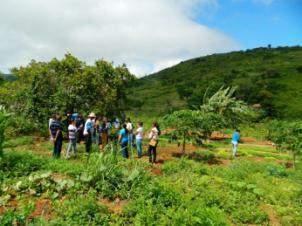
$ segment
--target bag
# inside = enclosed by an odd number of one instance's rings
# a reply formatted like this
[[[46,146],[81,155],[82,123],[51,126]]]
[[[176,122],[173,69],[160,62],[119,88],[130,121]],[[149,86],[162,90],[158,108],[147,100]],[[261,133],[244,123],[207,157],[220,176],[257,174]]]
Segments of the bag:
[[[157,141],[153,139],[149,142],[149,144],[150,146],[155,147],[157,145]]]

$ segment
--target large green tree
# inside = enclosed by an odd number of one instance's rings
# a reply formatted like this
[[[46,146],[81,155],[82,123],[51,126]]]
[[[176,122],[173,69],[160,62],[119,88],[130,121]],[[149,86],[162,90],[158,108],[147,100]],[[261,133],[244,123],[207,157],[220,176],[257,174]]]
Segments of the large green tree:
[[[54,59],[48,62],[37,62],[33,60],[25,67],[14,68],[12,72],[18,79],[10,84],[9,88],[14,92],[2,92],[2,94],[10,94],[10,99],[3,95],[3,99],[7,100],[4,104],[12,111],[25,115],[36,122],[40,123],[45,122],[48,117],[53,113],[58,112],[76,111],[85,113],[91,111],[95,111],[101,114],[118,114],[125,109],[125,99],[126,101],[125,89],[129,82],[136,78],[128,71],[125,64],[114,68],[113,64],[103,60],[96,61],[93,65],[89,65],[70,54],[66,54],[62,60]]]

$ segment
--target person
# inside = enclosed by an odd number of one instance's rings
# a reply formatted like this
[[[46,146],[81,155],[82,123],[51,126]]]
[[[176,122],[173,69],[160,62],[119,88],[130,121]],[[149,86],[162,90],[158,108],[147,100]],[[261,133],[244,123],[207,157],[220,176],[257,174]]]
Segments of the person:
[[[240,130],[238,129],[236,129],[232,136],[232,142],[231,140],[232,146],[233,157],[236,157],[237,152],[238,148],[238,144],[240,140]]]
[[[100,126],[99,125],[99,129],[101,144],[101,149],[103,150],[106,146],[108,144],[109,136],[109,125],[106,117],[103,117],[103,120]]]
[[[133,125],[129,117],[126,121],[126,126],[128,133],[128,142],[132,148],[133,144]]]
[[[124,124],[122,129],[121,129],[119,133],[118,142],[120,143],[122,152],[122,156],[125,158],[128,158],[129,157],[128,148],[128,137],[129,139],[128,135],[129,135],[128,133],[127,126],[128,125]]]
[[[56,116],[54,113],[49,119],[48,129],[49,129],[50,140],[52,140],[52,136],[50,127],[53,121],[55,120]]]
[[[55,158],[59,158],[61,153],[63,140],[63,133],[62,135],[63,127],[61,121],[61,117],[60,115],[56,115],[55,120],[53,120],[50,126],[51,133],[53,144],[54,142],[53,157]]]
[[[78,131],[77,134],[77,142],[80,143],[80,142],[85,140],[84,139],[83,133],[84,129],[85,121],[81,113],[79,113],[78,117],[76,119],[76,126]]]
[[[69,142],[66,154],[66,157],[67,159],[70,158],[70,153],[72,149],[73,149],[75,157],[77,154],[77,149],[76,144],[77,146],[76,135],[77,132],[76,121],[74,120],[73,119],[68,127],[68,132]]]
[[[156,160],[158,140],[160,132],[159,127],[157,122],[154,122],[152,126],[152,128],[149,134],[149,146],[148,150],[149,160],[150,163],[156,163]]]
[[[113,124],[115,129],[118,130],[120,129],[120,122],[118,118],[116,118]]]
[[[84,127],[84,131],[83,133],[85,137],[85,145],[86,153],[89,154],[91,150],[92,142],[92,136],[94,129],[94,121],[96,117],[95,113],[91,112],[89,115]]]
[[[139,122],[138,125],[138,127],[135,133],[136,137],[136,146],[137,150],[138,158],[141,158],[142,156],[142,144],[144,133],[143,127],[143,123],[141,122]]]

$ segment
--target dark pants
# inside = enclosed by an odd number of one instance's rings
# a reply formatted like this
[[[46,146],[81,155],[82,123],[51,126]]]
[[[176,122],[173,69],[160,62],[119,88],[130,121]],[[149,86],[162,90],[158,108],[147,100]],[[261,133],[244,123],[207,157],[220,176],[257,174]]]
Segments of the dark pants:
[[[85,141],[86,153],[90,153],[92,144],[92,137],[90,131],[87,136],[86,134]]]
[[[128,148],[128,144],[129,143],[125,142],[121,144],[122,151],[122,155],[124,158],[128,158],[129,157]]]
[[[148,152],[149,158],[149,162],[154,163],[156,162],[156,146],[153,146],[149,145]]]
[[[53,153],[53,157],[58,158],[59,158],[61,153],[63,140],[63,137],[58,137],[55,142],[54,145]]]

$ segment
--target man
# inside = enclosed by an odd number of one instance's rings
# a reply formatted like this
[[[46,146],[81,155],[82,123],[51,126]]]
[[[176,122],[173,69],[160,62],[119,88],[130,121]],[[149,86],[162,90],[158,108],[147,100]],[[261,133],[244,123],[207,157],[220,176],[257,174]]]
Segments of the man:
[[[84,133],[83,133],[85,137],[85,141],[86,153],[89,154],[91,150],[92,141],[92,137],[94,129],[94,125],[96,116],[95,113],[91,112],[89,115],[84,127]]]
[[[80,113],[77,118],[76,121],[76,126],[78,130],[77,136],[78,134],[77,142],[80,143],[80,142],[85,140],[84,139],[83,133],[84,129],[85,121],[81,113]]]
[[[55,120],[52,121],[50,127],[51,134],[52,140],[54,144],[53,155],[54,158],[59,158],[61,153],[63,140],[63,133],[62,135],[63,127],[61,121],[61,117],[60,115],[56,115]]]
[[[132,147],[133,145],[133,125],[130,118],[129,117],[126,121],[126,128],[128,132],[128,141],[130,146]]]
[[[238,147],[238,144],[240,140],[240,130],[238,129],[236,129],[232,136],[232,144],[233,150],[232,148],[233,154],[234,159],[236,156],[237,151]]]

